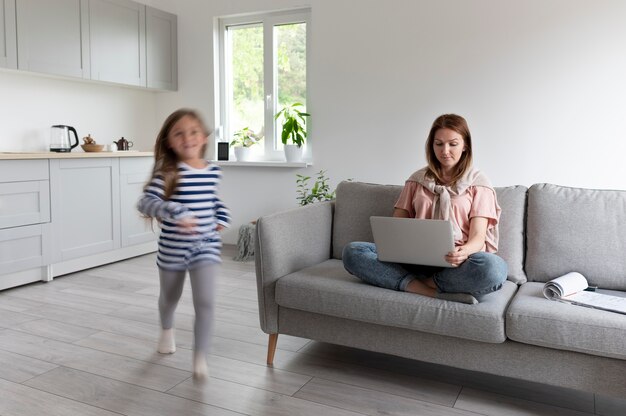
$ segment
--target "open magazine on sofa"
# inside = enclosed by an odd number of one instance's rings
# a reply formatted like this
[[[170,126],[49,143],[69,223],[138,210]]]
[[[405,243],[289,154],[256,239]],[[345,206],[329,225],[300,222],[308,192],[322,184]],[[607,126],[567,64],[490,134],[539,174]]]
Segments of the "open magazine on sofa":
[[[544,285],[543,292],[545,297],[552,300],[570,303],[576,305],[609,311],[624,314],[626,314],[626,297],[615,296],[603,293],[599,293],[594,291],[587,291],[589,286],[585,277],[581,274],[577,272],[571,272],[549,281]]]

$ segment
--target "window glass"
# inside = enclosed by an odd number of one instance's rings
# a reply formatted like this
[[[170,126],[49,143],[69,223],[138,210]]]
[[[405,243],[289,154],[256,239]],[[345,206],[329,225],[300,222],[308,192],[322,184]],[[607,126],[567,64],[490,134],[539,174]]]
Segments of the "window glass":
[[[230,87],[229,102],[229,132],[231,136],[236,132],[246,127],[255,132],[260,132],[264,124],[264,102],[263,97],[264,93],[263,48],[263,26],[234,26],[228,27],[228,34],[230,55],[228,83]]]
[[[300,111],[306,112],[306,23],[289,24],[278,25],[274,27],[276,43],[276,51],[277,63],[276,68],[277,74],[276,78],[277,94],[277,111],[285,106],[297,103],[303,104],[303,107],[299,108]],[[276,149],[282,149],[283,145],[280,139],[281,131],[280,127],[282,123],[280,119],[278,119],[275,137]]]

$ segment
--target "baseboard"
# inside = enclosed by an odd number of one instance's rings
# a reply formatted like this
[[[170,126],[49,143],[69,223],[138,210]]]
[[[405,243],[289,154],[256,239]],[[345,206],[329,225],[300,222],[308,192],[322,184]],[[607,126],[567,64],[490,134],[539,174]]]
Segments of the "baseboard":
[[[126,247],[119,249],[82,257],[50,265],[51,273],[52,278],[75,272],[134,257],[157,251],[157,241],[152,241],[145,243]]]

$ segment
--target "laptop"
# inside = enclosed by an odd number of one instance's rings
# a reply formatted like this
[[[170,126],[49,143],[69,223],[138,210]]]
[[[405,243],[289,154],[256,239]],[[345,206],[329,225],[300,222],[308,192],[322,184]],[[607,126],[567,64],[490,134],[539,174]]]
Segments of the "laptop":
[[[444,267],[454,267],[445,261],[445,255],[454,250],[454,242],[452,222],[444,220],[423,219],[371,216],[370,220],[374,239],[380,261]]]

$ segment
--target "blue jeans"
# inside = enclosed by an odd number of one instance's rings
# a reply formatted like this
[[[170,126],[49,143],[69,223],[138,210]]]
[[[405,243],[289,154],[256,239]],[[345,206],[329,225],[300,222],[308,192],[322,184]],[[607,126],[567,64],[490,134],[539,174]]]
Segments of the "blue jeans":
[[[367,283],[392,290],[405,291],[407,285],[414,279],[424,279],[432,276],[439,292],[458,293],[468,293],[475,296],[483,295],[499,290],[507,277],[507,263],[502,259],[493,253],[480,252],[473,254],[458,267],[449,268],[393,263],[379,261],[375,244],[367,242],[351,242],[344,247],[342,255],[345,269],[350,273]]]

